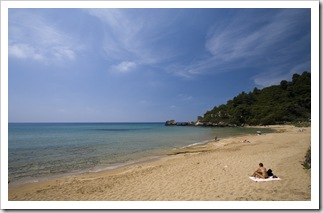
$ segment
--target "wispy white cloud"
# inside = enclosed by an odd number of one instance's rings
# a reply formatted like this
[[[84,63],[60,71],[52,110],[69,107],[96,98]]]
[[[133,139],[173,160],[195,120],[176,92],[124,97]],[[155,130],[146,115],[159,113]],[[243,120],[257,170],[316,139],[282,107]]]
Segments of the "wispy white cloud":
[[[194,99],[193,96],[185,94],[179,94],[178,97],[180,100],[185,101],[192,101]]]
[[[225,20],[222,22],[217,22],[210,28],[205,41],[205,54],[203,58],[185,65],[172,66],[170,70],[177,75],[186,78],[192,78],[197,75],[203,74],[227,72],[246,68],[257,69],[263,72],[261,75],[269,77],[273,75],[280,79],[283,77],[280,73],[286,74],[286,69],[295,71],[296,67],[295,60],[298,54],[304,51],[304,46],[310,46],[306,42],[310,41],[309,34],[299,37],[298,34],[305,21],[309,21],[303,19],[304,10],[279,10],[266,12],[266,14],[260,14],[265,11],[258,10],[248,11],[241,10],[229,20]],[[255,79],[255,83],[264,86],[271,83],[269,81],[265,82]],[[271,68],[278,67],[285,70],[276,70]],[[294,42],[289,42],[292,38]],[[305,59],[308,61],[310,57]],[[259,13],[253,14],[255,12]]]
[[[266,55],[266,51],[276,51],[283,47],[282,43],[294,33],[297,26],[297,17],[291,15],[291,17],[286,10],[274,15],[254,18],[245,13],[240,16],[235,17],[230,26],[223,31],[216,28],[211,34],[206,43],[206,48],[214,57],[220,61],[230,61],[240,59],[247,59],[251,57]]]
[[[287,80],[289,79],[289,77],[288,73],[284,72],[279,72],[275,71],[277,72],[266,72],[258,74],[257,75],[253,77],[253,79],[256,85],[261,87],[265,87],[273,85],[277,85],[282,79]]]
[[[124,61],[129,61],[137,65],[149,65],[153,66],[174,57],[178,54],[173,50],[171,46],[164,46],[159,43],[169,31],[165,30],[169,24],[167,15],[160,19],[158,19],[158,15],[156,14],[149,16],[149,13],[154,14],[153,10],[140,11],[140,9],[135,10],[119,9],[87,9],[86,12],[91,15],[98,18],[102,23],[103,29],[105,34],[103,40],[103,49],[107,60],[115,62],[117,61],[119,68],[125,68],[125,65],[131,65],[128,63],[124,63]],[[120,69],[120,71],[128,71],[136,66],[131,66],[126,69]]]
[[[24,10],[10,10],[9,13],[9,47],[8,45],[9,56],[18,59],[30,59],[47,63],[75,60],[77,53],[82,47],[76,43],[76,39],[61,30],[50,21],[45,19],[44,16],[39,15],[31,10],[28,11]]]
[[[33,47],[28,44],[20,43],[16,43],[11,45],[10,44],[8,51],[9,56],[10,56],[21,59],[25,59],[30,58],[36,60],[43,60],[43,56],[41,54],[37,53],[34,47]]]
[[[134,70],[137,65],[135,62],[129,61],[123,61],[116,66],[115,67],[115,71],[121,73],[126,73]]]
[[[140,32],[143,24],[143,21],[139,19],[135,20],[128,19],[126,14],[123,13],[122,10],[116,9],[87,9],[88,13],[98,18],[103,24],[103,28],[105,32],[103,47],[105,51],[109,58],[113,58],[118,59],[125,56],[132,57],[136,56],[136,48],[139,44],[138,43],[139,41],[135,39],[136,35]]]
[[[280,64],[276,66],[272,66],[271,69],[273,71],[262,72],[252,77],[253,80],[256,85],[260,87],[265,87],[273,85],[277,85],[283,80],[292,80],[292,75],[296,73],[300,74],[304,71],[309,71],[308,68],[311,67],[310,60],[306,61],[306,60],[302,61],[298,62],[300,63],[295,63],[291,65],[290,63]],[[290,70],[288,71],[286,73],[286,70]]]

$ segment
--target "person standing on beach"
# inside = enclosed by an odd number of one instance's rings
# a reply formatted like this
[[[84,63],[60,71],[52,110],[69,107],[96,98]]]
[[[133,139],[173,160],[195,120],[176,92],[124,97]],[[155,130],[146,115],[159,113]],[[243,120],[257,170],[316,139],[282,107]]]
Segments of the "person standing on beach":
[[[255,172],[254,172],[252,176],[255,177],[261,178],[263,179],[268,178],[267,170],[266,169],[263,165],[263,163],[259,163],[259,168],[257,168]]]

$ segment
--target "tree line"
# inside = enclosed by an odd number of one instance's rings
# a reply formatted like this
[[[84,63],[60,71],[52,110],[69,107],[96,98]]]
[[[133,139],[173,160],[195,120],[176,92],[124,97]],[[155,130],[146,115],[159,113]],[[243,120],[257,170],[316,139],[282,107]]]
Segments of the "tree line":
[[[232,124],[240,126],[245,124],[252,125],[266,125],[302,122],[309,122],[311,115],[311,73],[306,71],[300,75],[298,74],[294,74],[291,82],[284,80],[281,81],[279,85],[275,85],[260,89],[256,88],[250,93],[242,92],[231,100],[227,101],[227,103],[215,107],[211,110],[206,112],[200,122],[223,123]]]

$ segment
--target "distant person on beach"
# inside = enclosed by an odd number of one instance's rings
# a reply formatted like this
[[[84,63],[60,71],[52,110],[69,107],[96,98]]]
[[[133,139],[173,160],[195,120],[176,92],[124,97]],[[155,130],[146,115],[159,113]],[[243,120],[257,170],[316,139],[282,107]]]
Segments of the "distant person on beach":
[[[255,177],[261,178],[263,179],[268,178],[267,170],[266,169],[263,165],[263,163],[259,163],[259,168],[257,168],[255,172],[254,172],[252,176]]]

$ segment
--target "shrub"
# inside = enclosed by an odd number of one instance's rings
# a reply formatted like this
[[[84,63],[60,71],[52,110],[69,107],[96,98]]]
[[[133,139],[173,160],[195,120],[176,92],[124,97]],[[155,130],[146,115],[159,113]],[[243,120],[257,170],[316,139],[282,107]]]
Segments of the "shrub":
[[[311,148],[310,146],[306,153],[304,162],[302,164],[305,170],[306,169],[311,169]]]

